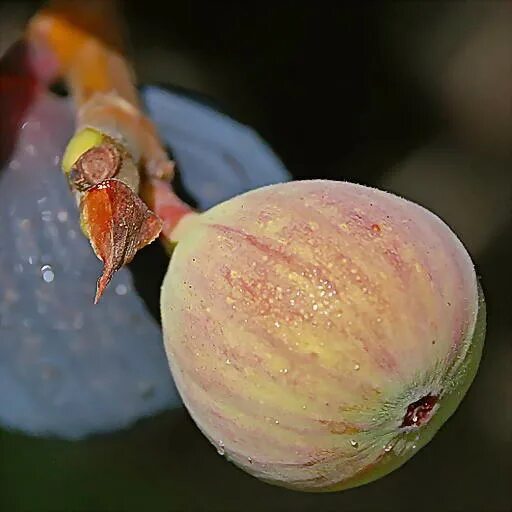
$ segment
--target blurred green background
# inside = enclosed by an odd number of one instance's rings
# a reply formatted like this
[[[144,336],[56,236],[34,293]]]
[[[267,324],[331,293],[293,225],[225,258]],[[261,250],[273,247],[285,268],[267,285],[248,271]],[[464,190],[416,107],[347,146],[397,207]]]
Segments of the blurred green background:
[[[299,494],[262,484],[228,464],[202,436],[184,411],[166,413],[139,423],[126,431],[75,442],[38,439],[0,430],[0,510],[126,511],[203,510],[448,511],[512,511],[512,385],[511,315],[509,309],[512,251],[512,4],[508,2],[240,2],[122,2],[131,35],[131,53],[141,82],[178,86],[206,95],[228,114],[260,131],[296,178],[333,178],[378,186],[415,200],[441,216],[459,235],[471,253],[481,277],[488,304],[488,334],[481,367],[474,384],[454,417],[444,426],[432,442],[401,469],[379,481],[357,489],[329,495]],[[0,53],[6,48],[41,2],[0,3]]]

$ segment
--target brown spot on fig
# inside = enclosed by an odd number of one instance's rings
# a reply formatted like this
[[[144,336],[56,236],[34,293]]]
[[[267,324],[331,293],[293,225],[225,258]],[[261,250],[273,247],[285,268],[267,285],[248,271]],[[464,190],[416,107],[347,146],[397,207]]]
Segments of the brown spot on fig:
[[[428,394],[409,405],[401,425],[402,428],[407,427],[420,426],[428,422],[432,414],[433,409],[439,398],[437,395]]]

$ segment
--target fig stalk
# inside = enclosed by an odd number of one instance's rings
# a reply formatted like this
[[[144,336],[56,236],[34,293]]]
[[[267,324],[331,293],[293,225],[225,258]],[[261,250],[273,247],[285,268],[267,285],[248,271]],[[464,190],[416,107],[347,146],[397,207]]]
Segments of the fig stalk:
[[[98,281],[95,302],[99,299],[115,271],[132,260],[137,251],[161,235],[166,247],[171,247],[172,231],[183,216],[192,212],[191,208],[176,197],[170,185],[174,172],[174,164],[169,158],[152,123],[142,112],[135,83],[134,73],[123,53],[122,30],[115,2],[103,1],[80,2],[68,0],[52,2],[35,15],[28,27],[27,36],[35,47],[39,46],[51,52],[56,63],[54,78],[63,77],[69,86],[77,108],[76,131],[67,148],[62,160],[62,168],[67,177],[79,208],[84,233],[88,236],[95,254],[104,264],[103,272]]]

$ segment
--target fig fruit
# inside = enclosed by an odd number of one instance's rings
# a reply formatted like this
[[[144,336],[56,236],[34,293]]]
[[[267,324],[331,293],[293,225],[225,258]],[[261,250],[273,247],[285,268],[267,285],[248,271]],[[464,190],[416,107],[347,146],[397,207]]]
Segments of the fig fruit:
[[[266,482],[303,491],[335,491],[367,483],[397,468],[424,446],[456,409],[476,374],[486,329],[484,302],[471,258],[459,239],[441,219],[421,206],[387,192],[352,183],[312,180],[266,186],[226,201],[201,214],[188,215],[176,229],[178,240],[162,287],[161,308],[166,352],[177,387],[194,421],[219,452],[242,469]]]

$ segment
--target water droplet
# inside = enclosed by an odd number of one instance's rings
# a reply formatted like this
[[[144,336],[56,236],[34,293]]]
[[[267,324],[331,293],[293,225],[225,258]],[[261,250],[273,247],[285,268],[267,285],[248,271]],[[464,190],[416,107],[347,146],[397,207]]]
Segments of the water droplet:
[[[286,368],[282,368],[281,370],[280,368],[280,373],[285,374],[287,374],[289,370]]]
[[[306,405],[302,405],[302,409],[306,410],[305,409],[308,407]]]
[[[225,362],[227,365],[231,365],[231,362],[229,358],[228,359],[227,358]]]
[[[319,304],[313,304],[312,309],[314,310],[312,311],[317,311],[319,306],[317,305]]]
[[[68,219],[68,215],[67,211],[63,210],[62,210],[57,213],[57,218],[59,222],[63,223],[67,221]]]
[[[393,446],[391,443],[388,443],[388,444],[384,446],[384,451],[386,452],[390,452],[392,450]]]
[[[279,321],[275,321],[274,324],[276,328],[279,328],[280,327],[280,323]]]
[[[277,424],[279,424],[279,420],[276,419],[274,423]]]
[[[49,283],[53,282],[55,275],[50,265],[43,265],[41,268],[42,278],[44,282]]]
[[[120,296],[122,296],[127,294],[128,290],[127,286],[123,284],[118,284],[115,288],[115,293]]]
[[[358,448],[359,444],[358,442],[354,440],[350,440],[350,443],[352,447],[357,448]]]
[[[253,459],[250,457],[247,458],[247,459],[250,464],[252,464],[253,463]]]
[[[219,455],[223,456],[225,453],[225,449],[224,445],[222,441],[219,441],[219,443],[217,447],[217,451]]]
[[[360,366],[357,362],[354,366],[354,370],[357,371],[360,369]]]
[[[48,222],[52,221],[53,217],[53,212],[49,210],[43,210],[41,213],[41,218],[44,222]]]
[[[412,446],[412,449],[416,449],[417,447],[416,443],[415,445],[414,443]]]

